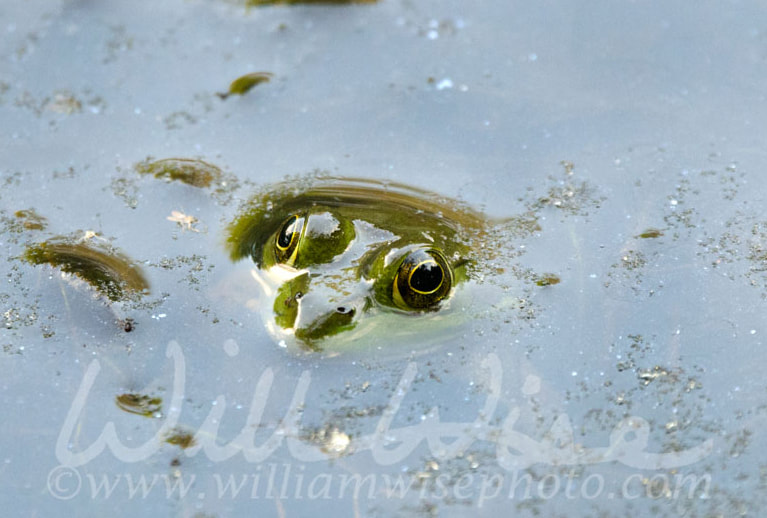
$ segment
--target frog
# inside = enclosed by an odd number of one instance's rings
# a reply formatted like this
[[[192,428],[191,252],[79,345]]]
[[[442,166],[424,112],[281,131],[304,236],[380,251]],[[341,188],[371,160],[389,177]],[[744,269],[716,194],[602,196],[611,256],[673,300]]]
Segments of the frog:
[[[426,190],[399,183],[351,177],[325,177],[281,182],[267,187],[247,202],[227,228],[226,247],[233,262],[248,261],[252,264],[251,274],[268,302],[261,304],[267,328],[282,347],[291,346],[310,351],[324,351],[330,343],[337,350],[359,343],[377,326],[393,341],[398,334],[415,333],[423,324],[438,321],[441,327],[457,319],[449,317],[456,294],[472,275],[477,258],[477,243],[486,234],[487,220],[483,214],[457,201]]]
[[[460,201],[425,189],[385,180],[330,176],[316,172],[260,186],[255,194],[245,199],[223,230],[223,248],[233,262],[244,264],[247,269],[235,268],[211,287],[209,295],[220,312],[248,316],[253,310],[278,345],[302,352],[324,352],[328,357],[352,351],[396,350],[396,343],[414,347],[407,354],[426,354],[454,335],[455,327],[488,308],[521,308],[526,301],[508,294],[504,285],[501,291],[479,285],[507,267],[514,251],[508,240],[540,230],[535,213],[495,220]],[[28,246],[23,258],[34,265],[48,264],[69,275],[68,280],[87,283],[104,299],[121,328],[130,333],[139,321],[126,313],[146,305],[139,300],[151,292],[149,279],[143,273],[140,265],[97,233],[79,231]],[[239,188],[237,181],[210,163],[192,159],[149,159],[136,165],[137,173],[201,190],[210,188],[216,201],[228,193],[223,186]],[[197,232],[196,218],[174,211],[168,219],[181,225],[181,231]],[[558,283],[556,276],[546,275],[537,279],[539,287]],[[20,222],[27,222],[27,212],[19,212]],[[526,278],[517,271],[515,277]]]

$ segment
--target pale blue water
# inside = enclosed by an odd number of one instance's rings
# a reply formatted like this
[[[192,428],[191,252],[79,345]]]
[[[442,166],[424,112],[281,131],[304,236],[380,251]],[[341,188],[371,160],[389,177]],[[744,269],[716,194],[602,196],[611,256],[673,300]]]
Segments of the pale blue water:
[[[455,2],[385,0],[374,5],[250,9],[232,2],[18,2],[0,1],[0,208],[1,213],[0,362],[0,503],[15,516],[305,516],[310,513],[350,516],[759,516],[764,504],[766,384],[763,376],[767,269],[766,157],[767,11],[760,2]],[[463,200],[497,218],[534,212],[542,229],[532,235],[487,238],[499,255],[470,288],[465,322],[440,347],[421,352],[422,336],[399,346],[413,355],[295,356],[274,344],[259,318],[247,264],[231,265],[222,244],[224,228],[256,187],[315,171],[404,182]],[[142,307],[110,308],[48,269],[19,262],[24,243],[87,230],[97,232],[142,264],[153,288]],[[240,183],[221,195],[137,176],[132,165],[149,157],[197,157],[217,165]],[[153,419],[122,412],[113,401],[122,393],[146,393],[163,398],[163,417]],[[244,96],[219,99],[233,78],[258,70],[276,75]],[[48,220],[47,230],[16,233],[14,211],[33,208]],[[162,441],[173,426],[197,435],[197,446],[185,451]],[[129,451],[99,446],[98,438],[109,424]],[[531,283],[526,271],[559,275],[562,283],[544,288]],[[167,219],[174,210],[198,219],[193,231]],[[131,334],[120,330],[116,320],[129,315],[139,323]],[[652,227],[663,232],[657,239],[636,237]]]

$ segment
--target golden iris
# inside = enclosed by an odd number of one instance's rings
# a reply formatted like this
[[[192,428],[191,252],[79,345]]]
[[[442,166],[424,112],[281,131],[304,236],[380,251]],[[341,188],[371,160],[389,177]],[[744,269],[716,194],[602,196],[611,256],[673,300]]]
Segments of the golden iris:
[[[304,218],[297,215],[291,215],[283,224],[280,231],[277,233],[275,247],[275,255],[278,262],[289,265],[294,264],[297,254],[298,246],[304,225]]]
[[[434,249],[421,249],[412,252],[407,255],[401,264],[394,279],[393,296],[395,303],[407,309],[415,309],[422,310],[434,307],[449,294],[452,286],[452,271],[442,253]]]

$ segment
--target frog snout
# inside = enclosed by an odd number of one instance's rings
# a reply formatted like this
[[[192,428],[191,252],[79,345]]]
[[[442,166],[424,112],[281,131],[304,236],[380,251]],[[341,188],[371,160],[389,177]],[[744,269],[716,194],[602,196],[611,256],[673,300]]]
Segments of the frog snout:
[[[363,301],[347,301],[324,308],[324,312],[312,311],[308,310],[302,311],[295,328],[295,334],[297,338],[309,342],[327,337],[353,328],[357,322],[355,317],[361,313],[363,308]]]

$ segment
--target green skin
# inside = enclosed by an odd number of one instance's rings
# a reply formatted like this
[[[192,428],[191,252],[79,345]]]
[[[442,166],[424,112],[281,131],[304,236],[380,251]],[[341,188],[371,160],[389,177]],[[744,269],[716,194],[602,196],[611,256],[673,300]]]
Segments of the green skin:
[[[249,258],[258,266],[256,274],[274,284],[273,324],[287,336],[293,335],[306,349],[321,350],[328,337],[362,327],[366,319],[382,313],[401,315],[405,318],[433,315],[446,305],[457,285],[467,278],[473,239],[481,237],[485,224],[483,217],[455,201],[402,185],[357,179],[325,178],[280,183],[252,200],[229,227],[228,248],[233,261]],[[418,267],[424,260],[432,267],[440,263],[440,288],[425,294],[413,289],[421,272],[412,273],[406,266]],[[288,225],[294,216],[299,218],[299,225]]]

